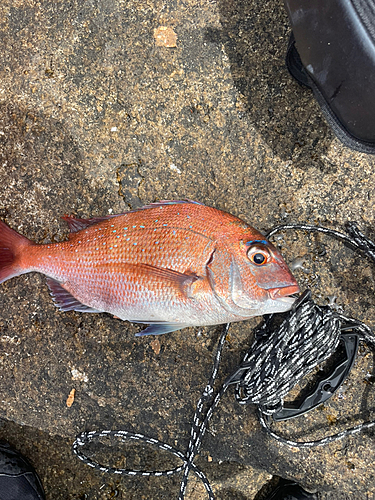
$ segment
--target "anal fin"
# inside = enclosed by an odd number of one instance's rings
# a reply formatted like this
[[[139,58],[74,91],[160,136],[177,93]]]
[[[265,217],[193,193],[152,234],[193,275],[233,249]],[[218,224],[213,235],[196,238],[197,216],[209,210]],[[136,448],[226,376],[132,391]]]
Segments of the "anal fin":
[[[97,313],[102,312],[84,304],[83,304],[64,288],[62,284],[55,280],[51,278],[47,278],[47,284],[50,290],[50,293],[56,306],[62,311],[73,311],[86,312]]]
[[[149,335],[160,335],[182,329],[191,325],[182,324],[174,323],[167,323],[161,322],[159,323],[151,324],[145,329],[140,332],[136,333],[135,336],[138,337]]]

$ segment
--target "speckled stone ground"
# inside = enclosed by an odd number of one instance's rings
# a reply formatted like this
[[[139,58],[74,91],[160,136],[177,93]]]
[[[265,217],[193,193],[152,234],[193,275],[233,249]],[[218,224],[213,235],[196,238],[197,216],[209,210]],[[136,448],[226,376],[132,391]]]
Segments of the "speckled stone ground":
[[[118,0],[88,1],[4,0],[0,6],[0,218],[36,242],[59,241],[68,234],[60,216],[68,212],[83,217],[121,212],[159,199],[191,198],[233,213],[262,230],[285,221],[318,223],[339,229],[347,220],[356,221],[367,235],[373,238],[374,158],[345,148],[332,134],[310,92],[293,81],[283,65],[290,30],[281,1],[219,0],[215,3],[192,0],[138,2]],[[122,428],[146,433],[185,450],[195,404],[209,375],[219,333],[217,329],[188,329],[161,337],[159,354],[149,338],[134,338],[138,327],[107,316],[60,312],[52,305],[43,276],[31,273],[2,284],[0,292],[0,417],[4,420],[0,437],[9,440],[33,461],[45,484],[48,499],[176,498],[179,479],[122,479],[96,473],[70,455],[71,442],[78,431],[100,428]],[[375,493],[374,478],[375,447],[371,432],[319,449],[299,451],[280,446],[262,434],[253,409],[239,407],[229,392],[217,410],[197,461],[211,481],[218,499],[251,499],[276,475],[295,479],[328,500],[372,498]],[[294,271],[302,288],[309,286],[319,304],[333,301],[347,313],[375,326],[373,268],[365,260],[323,237],[287,233],[276,241],[288,261],[304,262]],[[285,435],[310,439],[373,418],[373,356],[366,347],[362,347],[353,373],[338,396],[303,419],[281,426]],[[221,368],[220,381],[235,368],[248,346],[255,321],[233,325]],[[128,465],[167,467],[170,459],[139,448],[128,451]],[[163,26],[176,35],[175,47],[159,45],[154,35]],[[189,499],[206,498],[201,484],[192,478],[189,484]],[[65,402],[71,389],[76,388],[75,403],[69,409]],[[123,465],[121,456],[112,459]]]

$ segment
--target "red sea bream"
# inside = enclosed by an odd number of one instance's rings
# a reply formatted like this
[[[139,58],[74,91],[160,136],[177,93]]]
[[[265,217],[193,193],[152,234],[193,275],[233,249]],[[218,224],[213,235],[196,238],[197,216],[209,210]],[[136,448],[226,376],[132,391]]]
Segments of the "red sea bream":
[[[181,201],[169,201],[152,204],[123,214],[91,219],[78,219],[65,216],[71,231],[68,241],[41,245],[35,244],[0,221],[0,283],[18,275],[30,272],[40,272],[47,276],[47,282],[55,303],[62,311],[107,312],[127,321],[149,324],[140,334],[162,334],[190,326],[212,325],[244,320],[254,316],[290,310],[300,288],[277,249],[259,232],[238,218],[225,212],[195,202]]]

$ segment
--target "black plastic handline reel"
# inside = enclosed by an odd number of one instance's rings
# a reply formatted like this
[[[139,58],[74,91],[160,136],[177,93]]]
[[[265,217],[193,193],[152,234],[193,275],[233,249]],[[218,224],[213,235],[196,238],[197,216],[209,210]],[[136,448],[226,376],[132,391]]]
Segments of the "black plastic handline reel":
[[[312,388],[306,392],[303,396],[299,396],[294,402],[284,402],[279,405],[280,407],[271,414],[264,413],[264,417],[268,420],[281,421],[300,416],[312,410],[332,397],[344,382],[349,375],[354,363],[357,354],[359,343],[359,335],[355,332],[358,325],[356,322],[348,319],[340,325],[340,329],[341,333],[339,338],[342,349],[338,349],[330,358],[330,367],[329,372],[318,376]],[[249,362],[244,361],[238,368],[229,378],[226,384],[233,384],[237,385],[239,391],[246,385],[245,376],[249,368]],[[311,290],[306,290],[299,298],[292,309],[295,310],[310,301],[311,303]],[[263,326],[263,331],[258,332],[258,336],[267,335],[267,328],[272,323],[273,316],[269,316],[266,320]],[[262,411],[261,405],[259,408]]]
[[[307,395],[301,399],[294,401],[293,403],[285,402],[282,409],[271,416],[274,421],[281,421],[300,416],[312,410],[332,397],[344,382],[349,375],[354,363],[357,353],[359,342],[359,336],[353,332],[349,333],[341,333],[340,340],[344,345],[344,355],[339,356],[335,363],[333,368],[327,376],[318,377],[314,387]],[[344,330],[352,330],[352,327],[348,325]]]

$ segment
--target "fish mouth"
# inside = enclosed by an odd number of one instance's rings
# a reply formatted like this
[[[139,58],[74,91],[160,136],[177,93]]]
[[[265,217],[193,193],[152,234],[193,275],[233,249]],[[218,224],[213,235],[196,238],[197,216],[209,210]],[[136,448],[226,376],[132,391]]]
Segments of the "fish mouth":
[[[268,293],[269,293],[271,299],[274,300],[286,299],[288,301],[291,299],[295,300],[300,292],[300,289],[298,285],[291,285],[286,287],[278,288],[268,289]]]

